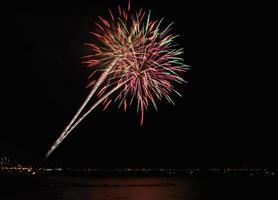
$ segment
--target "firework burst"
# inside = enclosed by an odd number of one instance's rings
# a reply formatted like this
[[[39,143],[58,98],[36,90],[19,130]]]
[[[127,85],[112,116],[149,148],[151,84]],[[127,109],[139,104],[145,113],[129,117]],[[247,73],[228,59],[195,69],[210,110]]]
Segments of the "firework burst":
[[[178,35],[171,34],[171,31],[173,23],[169,24],[166,28],[162,28],[163,19],[159,20],[151,20],[151,11],[146,12],[141,9],[133,15],[130,14],[131,10],[130,1],[126,10],[119,6],[116,16],[109,8],[109,20],[99,16],[99,22],[95,23],[96,31],[91,33],[95,39],[95,43],[85,43],[92,50],[91,54],[82,58],[82,62],[92,69],[92,73],[89,77],[91,81],[88,85],[91,89],[90,93],[76,114],[49,151],[47,157],[52,153],[69,133],[96,107],[102,103],[105,110],[112,101],[117,101],[125,110],[135,102],[137,106],[137,112],[140,112],[141,118],[141,126],[143,123],[145,111],[151,103],[156,110],[157,108],[156,102],[165,98],[170,103],[175,104],[170,96],[173,92],[181,96],[175,89],[173,84],[176,82],[181,83],[185,82],[180,75],[188,70],[188,66],[184,64],[182,56],[183,49],[173,42]],[[81,116],[84,109],[95,93],[97,101]]]

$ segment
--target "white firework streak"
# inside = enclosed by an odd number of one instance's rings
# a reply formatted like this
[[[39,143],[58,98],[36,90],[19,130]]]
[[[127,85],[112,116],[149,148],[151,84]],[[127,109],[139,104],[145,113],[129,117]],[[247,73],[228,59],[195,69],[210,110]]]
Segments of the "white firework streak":
[[[97,101],[91,108],[76,121],[66,133],[62,139],[62,140],[66,137],[67,137],[68,134],[73,131],[73,130],[86,116],[90,113],[102,102],[109,96],[118,89],[122,86],[127,82],[130,80],[127,80],[122,83],[117,85],[117,86],[112,89]]]
[[[51,147],[47,153],[45,159],[46,160],[49,156],[69,134],[68,131],[70,128],[70,133],[73,129],[72,126],[77,119],[80,114],[88,103],[96,91],[106,78],[109,73],[115,65],[117,63],[118,59],[114,59],[107,68],[101,75],[91,91],[72,119],[70,122],[63,131],[59,137]],[[97,102],[99,102],[97,105],[97,103],[93,104],[96,105],[95,107],[100,103],[98,100]],[[75,127],[78,123],[73,126]],[[110,95],[109,93],[108,97]]]

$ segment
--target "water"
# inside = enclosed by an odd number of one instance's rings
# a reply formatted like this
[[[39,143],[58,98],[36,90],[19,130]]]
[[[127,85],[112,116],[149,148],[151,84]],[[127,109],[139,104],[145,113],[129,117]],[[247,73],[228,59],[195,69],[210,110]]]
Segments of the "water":
[[[170,178],[103,178],[99,179],[83,178],[69,178],[61,180],[57,180],[57,185],[61,184],[62,187],[54,188],[51,190],[47,190],[48,194],[55,197],[60,200],[63,199],[68,199],[77,200],[81,199],[92,200],[110,200],[112,199],[127,200],[131,199],[136,200],[148,200],[157,199],[166,200],[174,199],[172,200],[181,199],[192,199],[191,196],[195,194],[191,191],[190,192],[191,183],[183,180],[184,179]],[[67,186],[63,185],[66,181]]]
[[[141,178],[101,178],[79,177],[42,177],[44,178],[28,180],[28,186],[25,182],[20,183],[17,179],[17,183],[10,183],[10,185],[16,184],[10,191],[6,190],[0,199],[17,199],[40,200],[115,200],[179,200],[183,199],[185,200],[198,199],[200,193],[195,189],[192,181],[187,180],[180,178],[171,178],[167,177],[153,178],[149,177]]]
[[[271,199],[272,192],[276,191],[277,183],[274,179],[270,180],[251,178],[235,178],[199,179],[194,179],[171,177],[149,177],[125,178],[121,177],[106,178],[84,177],[34,177],[20,178],[16,177],[3,180],[3,176],[0,185],[0,200],[59,200],[190,200],[219,199],[223,200],[232,199],[252,199],[261,195],[263,200]]]

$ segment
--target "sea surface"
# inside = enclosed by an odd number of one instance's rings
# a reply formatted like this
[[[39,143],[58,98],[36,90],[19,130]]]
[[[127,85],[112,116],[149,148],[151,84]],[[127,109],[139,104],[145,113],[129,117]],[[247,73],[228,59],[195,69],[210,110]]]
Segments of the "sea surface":
[[[219,199],[224,200],[231,199],[235,200],[242,199],[261,199],[265,200],[272,199],[277,199],[273,196],[278,190],[277,180],[273,178],[238,177],[234,178],[193,178],[171,177],[105,177],[101,178],[91,177],[58,177],[50,176],[48,177],[27,177],[23,178],[13,177],[0,177],[0,200],[89,200],[197,200],[210,199],[214,200]]]

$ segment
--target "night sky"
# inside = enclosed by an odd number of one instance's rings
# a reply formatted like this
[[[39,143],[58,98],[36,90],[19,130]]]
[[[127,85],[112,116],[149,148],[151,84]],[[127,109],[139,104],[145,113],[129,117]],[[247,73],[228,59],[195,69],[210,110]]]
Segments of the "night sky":
[[[184,98],[174,95],[175,107],[165,101],[158,103],[158,113],[152,107],[146,112],[144,124],[140,127],[140,120],[134,109],[129,109],[126,113],[115,104],[103,112],[101,108],[96,109],[89,117],[85,119],[51,156],[47,162],[48,164],[68,166],[117,167],[197,167],[252,166],[275,167],[275,143],[273,126],[275,118],[270,115],[275,112],[271,105],[271,89],[265,84],[268,79],[266,73],[267,62],[263,57],[262,29],[258,27],[257,17],[251,6],[242,4],[186,3],[180,0],[162,1],[133,1],[133,7],[151,9],[153,18],[165,18],[166,25],[175,20],[174,33],[182,35],[177,40],[184,49],[185,63],[191,65],[191,70],[183,76],[189,83],[178,87]],[[36,5],[14,5],[7,8],[11,11],[3,19],[1,34],[3,34],[1,48],[5,51],[1,64],[1,103],[2,122],[0,137],[0,155],[5,155],[22,162],[40,164],[47,150],[56,139],[84,100],[89,91],[86,87],[90,70],[80,63],[80,59],[89,50],[82,44],[94,40],[88,32],[93,30],[97,15],[107,16],[109,7],[114,9],[119,4],[123,6],[127,4],[124,0],[104,0],[85,3],[79,1],[73,5],[40,4]]]

